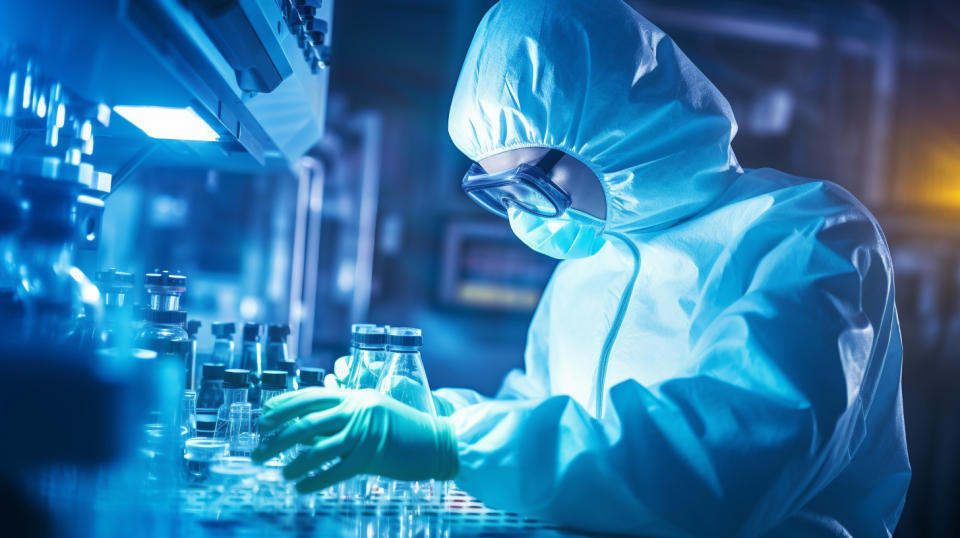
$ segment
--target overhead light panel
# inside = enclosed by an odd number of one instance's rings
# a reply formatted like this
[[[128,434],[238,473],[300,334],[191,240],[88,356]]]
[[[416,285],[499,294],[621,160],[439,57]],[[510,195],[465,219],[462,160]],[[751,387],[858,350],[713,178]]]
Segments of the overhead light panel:
[[[118,114],[153,138],[198,141],[215,141],[219,139],[218,133],[212,128],[190,107],[178,108],[151,106],[131,106],[119,105],[112,108]]]

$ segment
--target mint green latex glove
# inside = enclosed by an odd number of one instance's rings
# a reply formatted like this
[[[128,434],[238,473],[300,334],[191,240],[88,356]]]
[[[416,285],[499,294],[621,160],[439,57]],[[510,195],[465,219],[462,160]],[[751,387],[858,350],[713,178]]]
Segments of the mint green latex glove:
[[[283,471],[285,478],[297,481],[296,488],[302,493],[317,491],[359,474],[379,475],[401,480],[449,480],[456,476],[459,468],[456,436],[447,419],[423,413],[370,389],[350,390],[327,388],[309,388],[275,397],[266,403],[258,424],[264,436],[260,446],[253,453],[254,460],[262,462],[298,444],[308,445]],[[340,461],[324,470],[320,466],[338,457]]]
[[[348,355],[337,358],[334,363],[333,373],[327,374],[324,380],[324,387],[331,388],[346,388],[346,381],[349,374],[351,357]],[[445,417],[451,416],[455,410],[453,404],[435,393],[431,393],[438,415]]]

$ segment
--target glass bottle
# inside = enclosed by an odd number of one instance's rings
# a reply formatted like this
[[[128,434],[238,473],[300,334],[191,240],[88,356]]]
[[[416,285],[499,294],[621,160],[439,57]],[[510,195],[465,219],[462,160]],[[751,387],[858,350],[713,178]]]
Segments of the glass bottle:
[[[267,333],[266,366],[266,370],[279,370],[281,362],[289,361],[287,339],[291,332],[289,325],[276,325],[272,324],[268,326]]]
[[[211,326],[211,332],[215,338],[212,355],[210,361],[216,363],[220,363],[228,367],[233,366],[235,361],[235,350],[234,335],[236,331],[236,325],[232,322],[214,322]]]
[[[220,363],[207,363],[202,366],[200,387],[197,401],[198,413],[203,414],[215,413],[218,408],[222,405],[224,398],[224,375],[225,365]]]
[[[231,406],[235,403],[248,402],[249,382],[249,371],[242,369],[228,369],[224,371],[224,378],[223,382],[224,390],[224,397],[223,404],[219,407],[217,415],[217,422],[214,437],[218,439],[227,440],[229,435],[229,423]]]
[[[347,380],[346,388],[355,390],[367,388],[373,389],[377,388],[377,382],[385,360],[386,335],[383,328],[369,325],[355,327],[351,337],[351,346],[353,357],[351,361],[352,370]],[[366,497],[375,481],[363,476],[358,476],[342,482],[340,488],[341,499],[352,500],[359,500]]]
[[[377,385],[377,391],[418,410],[436,416],[436,410],[421,358],[422,336],[420,329],[404,327],[392,327],[387,336],[387,361]],[[445,485],[436,484],[433,480],[423,481],[410,481],[386,480],[382,482],[389,498],[398,500],[406,504],[414,504],[436,501],[441,497],[441,490]]]
[[[299,385],[300,389],[311,387],[322,387],[325,370],[320,368],[299,368]]]
[[[189,320],[186,324],[186,329],[190,345],[188,357],[188,390],[196,390],[199,385],[198,343],[197,342],[197,335],[202,324],[200,320]]]
[[[259,323],[245,323],[243,328],[241,350],[241,359],[239,364],[239,368],[250,371],[249,382],[250,391],[248,395],[250,403],[255,404],[259,401],[259,392],[260,376],[262,372],[262,350],[260,338],[262,327]]]
[[[114,268],[110,268],[95,274],[95,279],[103,298],[104,316],[104,323],[100,333],[99,344],[104,347],[125,347],[131,340],[133,311],[127,297],[134,284],[134,274],[121,271]]]
[[[286,373],[286,387],[287,391],[294,391],[299,389],[299,383],[297,373],[296,362],[291,360],[280,362],[278,369]]]
[[[253,429],[252,422],[252,405],[248,402],[237,402],[230,405],[229,414],[229,440],[228,440],[230,456],[234,456],[249,457],[256,445],[256,436]]]
[[[186,311],[166,311],[147,309],[142,311],[144,318],[144,324],[135,341],[136,347],[155,351],[161,354],[176,354],[184,369],[185,375],[185,385],[192,383],[191,378],[192,370],[189,362],[190,348],[190,340],[183,326],[186,320]]]
[[[386,343],[386,333],[383,327],[371,326],[360,326],[351,338],[352,342],[353,358],[351,362],[351,368],[345,384],[346,388],[353,389],[376,388],[386,359],[385,347]]]

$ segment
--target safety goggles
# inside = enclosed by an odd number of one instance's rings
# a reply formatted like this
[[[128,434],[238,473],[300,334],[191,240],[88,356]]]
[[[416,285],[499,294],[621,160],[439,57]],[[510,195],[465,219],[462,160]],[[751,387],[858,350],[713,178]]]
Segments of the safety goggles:
[[[473,163],[462,180],[462,187],[465,193],[485,209],[503,218],[507,218],[507,209],[512,206],[542,217],[556,217],[562,215],[571,205],[571,196],[549,178],[555,165],[565,154],[559,150],[551,150],[535,164],[524,163],[512,169],[494,174],[489,174],[477,163]]]

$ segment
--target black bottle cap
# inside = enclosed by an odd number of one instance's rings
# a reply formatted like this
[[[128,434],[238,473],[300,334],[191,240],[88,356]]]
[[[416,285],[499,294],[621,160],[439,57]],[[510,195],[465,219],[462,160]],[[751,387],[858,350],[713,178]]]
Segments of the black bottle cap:
[[[296,362],[292,360],[286,360],[284,361],[280,361],[278,365],[278,369],[283,371],[289,376],[296,376]]]
[[[110,268],[103,271],[96,272],[95,279],[98,283],[106,289],[115,290],[126,290],[131,289],[134,285],[134,274],[120,271],[114,268]]]
[[[200,328],[202,324],[200,320],[189,320],[186,324],[185,328],[188,335],[192,337],[197,335]]]
[[[244,324],[243,329],[243,341],[255,341],[259,340],[262,328],[261,324],[249,322]]]
[[[422,347],[423,339],[421,334],[394,334],[392,332],[387,337],[387,347],[410,348],[418,348]],[[398,332],[404,330],[404,328],[395,328]]]
[[[268,342],[284,342],[291,332],[289,325],[270,324],[267,331],[268,337]]]
[[[224,380],[225,365],[222,363],[207,363],[202,366],[202,380]]]
[[[323,382],[323,378],[325,375],[325,370],[318,368],[300,368],[300,387],[318,386],[322,386]]]
[[[186,321],[187,317],[187,312],[182,310],[172,311],[154,310],[146,307],[143,311],[143,320],[147,322],[158,323],[183,325]]]
[[[236,325],[232,322],[214,322],[211,326],[211,332],[215,337],[224,338],[231,338],[236,332]]]
[[[268,390],[281,390],[286,388],[286,379],[287,373],[284,371],[269,371],[263,371],[261,378],[262,388]]]
[[[245,369],[226,369],[224,372],[224,388],[247,388],[248,386],[250,371]]]
[[[158,269],[151,273],[147,273],[144,278],[144,286],[162,286],[171,288],[170,291],[185,293],[186,289],[187,277],[177,273],[164,270],[164,272]]]
[[[381,329],[377,332],[361,332],[353,334],[353,343],[354,347],[366,349],[382,349],[385,347],[387,340],[387,336]]]

